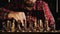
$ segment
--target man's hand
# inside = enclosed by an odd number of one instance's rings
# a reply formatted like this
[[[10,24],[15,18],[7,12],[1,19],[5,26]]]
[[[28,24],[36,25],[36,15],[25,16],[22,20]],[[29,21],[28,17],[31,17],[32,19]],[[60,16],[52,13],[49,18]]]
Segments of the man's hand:
[[[22,24],[23,27],[24,25],[24,21],[23,20],[27,21],[26,20],[26,17],[24,12],[11,12],[8,14],[8,18],[11,18],[9,19],[14,18],[18,23],[18,20],[20,20]]]

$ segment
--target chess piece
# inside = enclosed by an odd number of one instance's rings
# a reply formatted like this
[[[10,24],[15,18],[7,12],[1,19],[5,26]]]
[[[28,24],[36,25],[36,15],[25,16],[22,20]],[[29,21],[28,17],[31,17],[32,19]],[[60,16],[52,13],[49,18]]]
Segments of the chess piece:
[[[14,32],[15,30],[15,20],[13,20],[12,27],[11,26],[12,31],[10,32]]]

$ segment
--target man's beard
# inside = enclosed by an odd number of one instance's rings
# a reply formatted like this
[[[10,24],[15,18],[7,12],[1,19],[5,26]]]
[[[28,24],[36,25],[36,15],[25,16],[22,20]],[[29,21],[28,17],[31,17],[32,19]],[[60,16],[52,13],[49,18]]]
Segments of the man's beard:
[[[24,7],[34,7],[34,4],[32,3],[30,4],[28,3],[23,4],[26,6]]]

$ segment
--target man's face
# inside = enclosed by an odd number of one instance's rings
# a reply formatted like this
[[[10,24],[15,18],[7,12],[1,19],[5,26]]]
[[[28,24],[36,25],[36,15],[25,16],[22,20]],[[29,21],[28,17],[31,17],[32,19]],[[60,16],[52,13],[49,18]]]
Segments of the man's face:
[[[35,0],[27,0],[28,3],[35,3],[37,1]]]
[[[25,3],[26,6],[29,7],[33,7],[35,2],[37,1],[35,0],[26,0]]]

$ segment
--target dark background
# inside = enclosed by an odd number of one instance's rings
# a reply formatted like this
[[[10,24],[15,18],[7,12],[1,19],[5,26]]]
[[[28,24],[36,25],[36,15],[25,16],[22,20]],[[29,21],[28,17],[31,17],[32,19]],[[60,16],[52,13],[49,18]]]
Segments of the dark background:
[[[60,29],[60,19],[59,18],[60,18],[60,7],[58,13],[56,12],[56,0],[43,0],[48,3],[50,9],[52,14],[53,14],[53,16],[54,16],[56,23],[56,29]],[[8,0],[0,0],[0,7],[3,7],[8,4]],[[14,3],[14,0],[11,0],[11,2],[13,2]],[[19,2],[18,0],[16,3]],[[22,1],[20,0],[20,1]],[[15,0],[16,1],[16,0]],[[60,1],[60,0],[59,0]],[[19,3],[18,4],[19,4]],[[21,4],[21,3],[20,4]],[[60,5],[59,6],[60,6]]]

